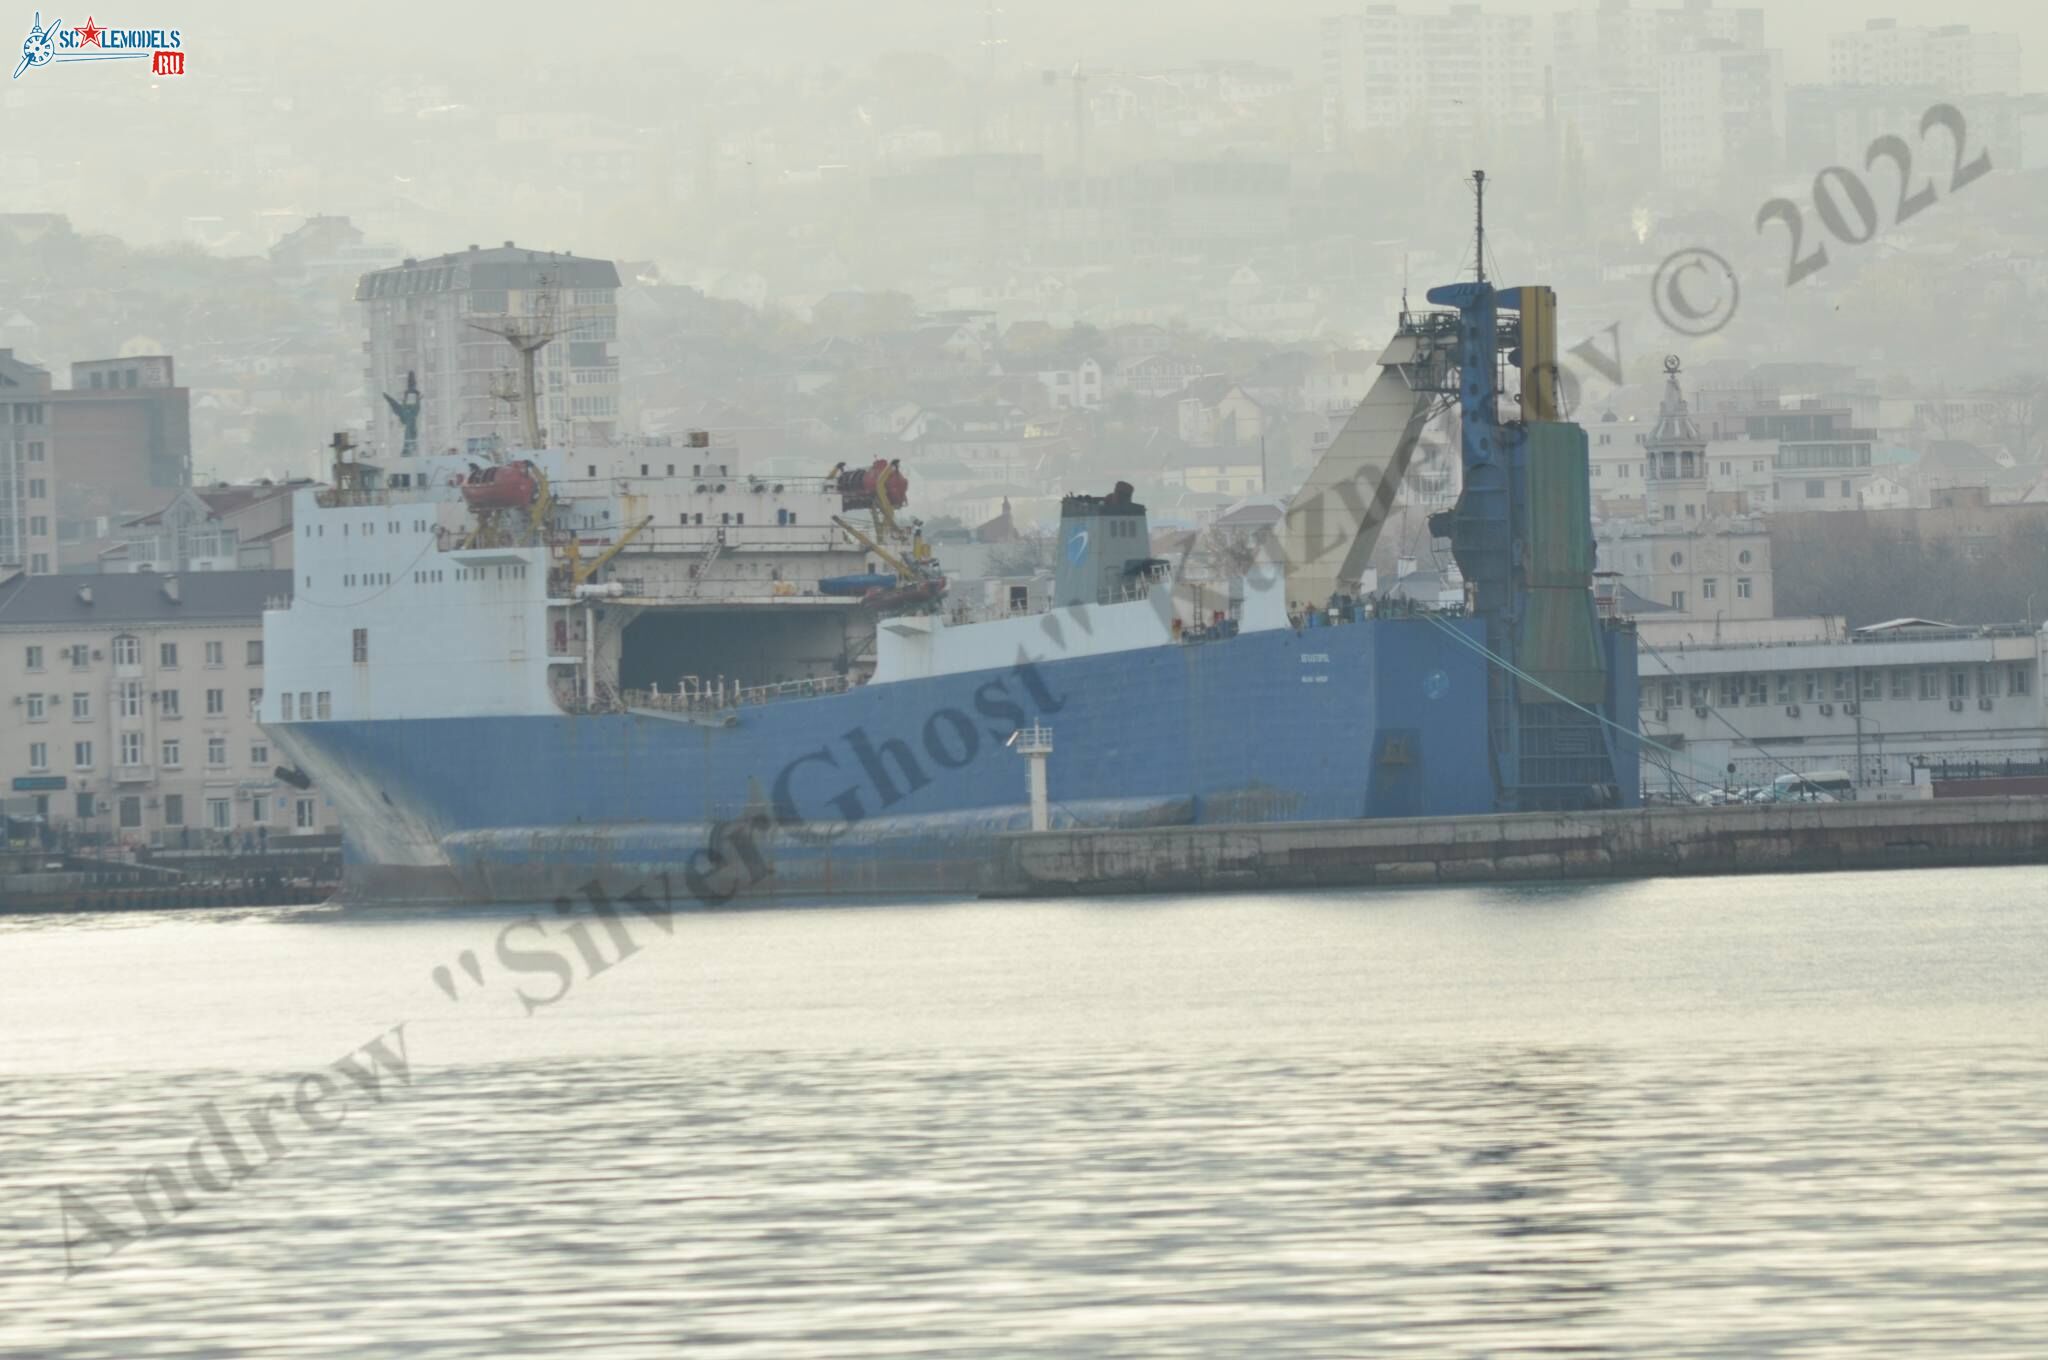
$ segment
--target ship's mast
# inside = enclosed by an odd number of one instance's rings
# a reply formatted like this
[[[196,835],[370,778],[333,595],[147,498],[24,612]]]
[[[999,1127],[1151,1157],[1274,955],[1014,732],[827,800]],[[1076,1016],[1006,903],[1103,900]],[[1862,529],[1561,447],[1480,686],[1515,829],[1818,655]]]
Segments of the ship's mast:
[[[519,392],[525,447],[539,450],[544,444],[538,413],[537,358],[539,351],[569,328],[558,316],[555,288],[551,277],[542,275],[537,297],[527,315],[521,316],[508,315],[501,321],[469,321],[470,326],[505,339],[520,357]]]
[[[1475,234],[1475,256],[1477,282],[1486,283],[1485,250],[1484,198],[1486,174],[1484,169],[1473,171],[1472,182],[1474,186],[1476,219]]]

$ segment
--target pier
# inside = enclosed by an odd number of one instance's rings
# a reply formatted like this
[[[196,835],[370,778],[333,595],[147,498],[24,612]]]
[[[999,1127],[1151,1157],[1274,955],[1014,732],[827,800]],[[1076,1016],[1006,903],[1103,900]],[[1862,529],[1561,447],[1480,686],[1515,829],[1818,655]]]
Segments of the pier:
[[[249,854],[177,854],[130,860],[81,854],[18,856],[0,860],[0,915],[40,913],[186,909],[319,904],[334,894],[340,879],[339,848],[324,847]]]
[[[999,844],[983,896],[1016,897],[1739,874],[2038,863],[2048,859],[2048,797],[1988,797],[1828,804],[1785,804],[1280,824],[1244,824],[1112,830],[1070,829],[1004,835]]]

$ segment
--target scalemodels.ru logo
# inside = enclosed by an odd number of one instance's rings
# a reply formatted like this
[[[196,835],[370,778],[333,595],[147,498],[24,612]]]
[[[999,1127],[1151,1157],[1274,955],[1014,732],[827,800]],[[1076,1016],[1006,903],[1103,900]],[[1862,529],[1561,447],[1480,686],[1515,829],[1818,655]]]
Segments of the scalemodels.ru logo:
[[[129,59],[150,61],[151,75],[183,75],[185,71],[180,29],[100,27],[90,16],[84,25],[65,27],[59,19],[45,26],[38,10],[21,48],[21,58],[12,76],[18,80],[28,69],[55,64]]]

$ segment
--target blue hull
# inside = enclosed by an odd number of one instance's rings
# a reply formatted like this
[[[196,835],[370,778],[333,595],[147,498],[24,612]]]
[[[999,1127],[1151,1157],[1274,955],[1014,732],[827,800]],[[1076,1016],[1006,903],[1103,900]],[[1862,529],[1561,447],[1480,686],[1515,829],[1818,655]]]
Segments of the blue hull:
[[[1038,720],[1054,730],[1049,776],[1054,825],[1250,823],[1489,813],[1498,807],[1487,747],[1485,662],[1443,629],[1480,636],[1478,621],[1409,619],[1247,634],[1210,643],[1049,660],[747,708],[715,721],[645,713],[298,723],[272,729],[276,740],[339,806],[346,837],[347,897],[522,903],[581,893],[593,881],[614,897],[645,883],[694,899],[977,890],[997,835],[1028,828],[1026,762],[1003,745],[1016,728]],[[1634,716],[1633,650],[1619,666],[1609,712]],[[1614,751],[1623,796],[1634,801],[1635,752]]]

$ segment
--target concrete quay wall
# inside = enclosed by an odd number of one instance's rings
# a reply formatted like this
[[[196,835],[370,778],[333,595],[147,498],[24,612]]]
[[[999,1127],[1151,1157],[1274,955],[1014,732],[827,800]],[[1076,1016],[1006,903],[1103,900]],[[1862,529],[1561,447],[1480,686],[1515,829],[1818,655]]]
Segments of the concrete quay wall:
[[[983,896],[999,897],[1654,876],[2034,863],[2048,861],[2048,797],[2000,797],[1921,801],[1772,805],[1358,821],[1010,833],[1001,840]]]

